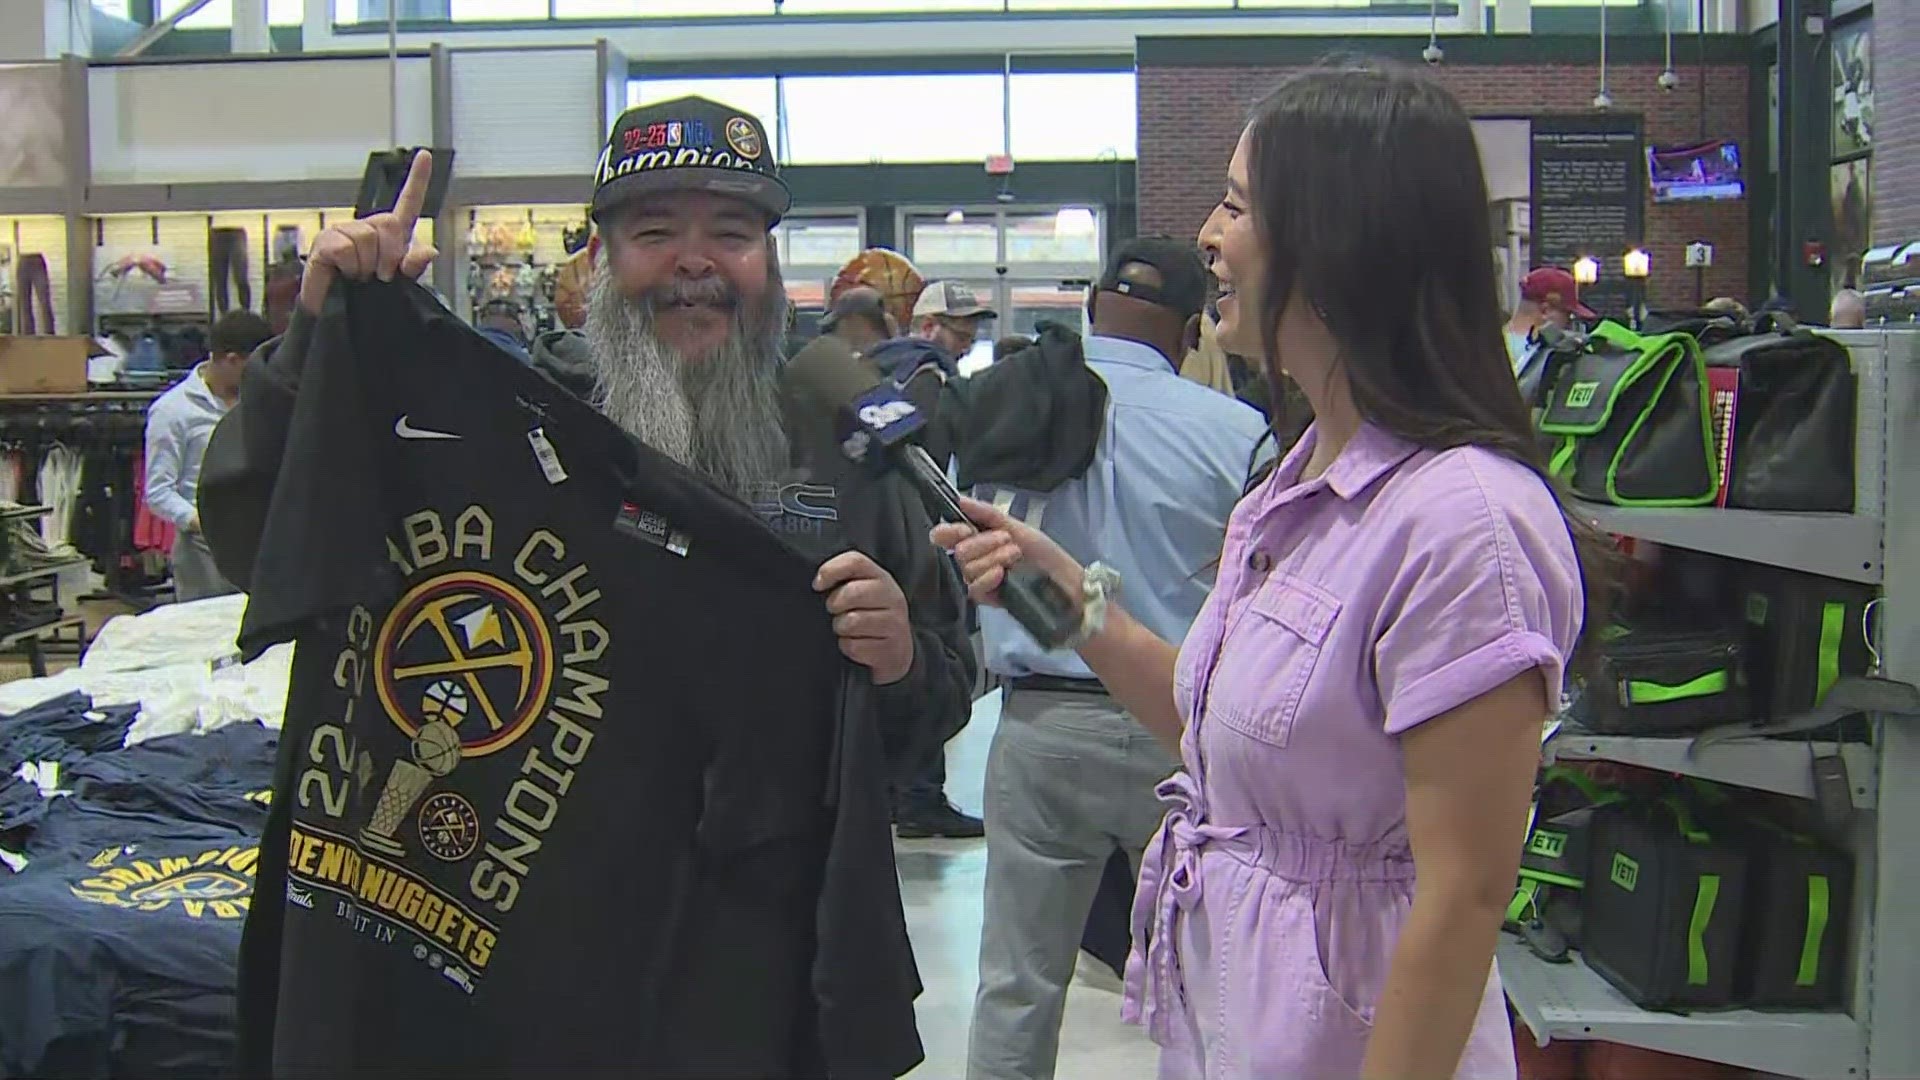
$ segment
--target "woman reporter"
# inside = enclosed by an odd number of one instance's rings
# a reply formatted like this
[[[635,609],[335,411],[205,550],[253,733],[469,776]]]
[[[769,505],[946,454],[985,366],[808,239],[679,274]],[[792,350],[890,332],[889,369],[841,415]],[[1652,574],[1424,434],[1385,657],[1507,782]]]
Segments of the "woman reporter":
[[[1511,1078],[1516,1070],[1493,949],[1515,878],[1542,723],[1553,709],[1586,611],[1581,554],[1595,571],[1606,550],[1597,532],[1567,517],[1543,471],[1504,349],[1484,179],[1469,119],[1446,92],[1416,73],[1350,65],[1313,70],[1290,80],[1258,107],[1231,161],[1226,194],[1199,236],[1221,283],[1219,341],[1229,352],[1268,357],[1274,386],[1287,374],[1312,404],[1316,421],[1285,459],[1234,511],[1214,592],[1182,648],[1156,639],[1115,605],[1079,651],[1117,699],[1161,737],[1179,743],[1185,767],[1160,789],[1170,811],[1140,873],[1126,1007],[1163,1048],[1162,1077],[1216,1080]],[[982,531],[943,525],[934,539],[955,552],[975,598],[991,604],[1008,565],[1025,560],[1079,593],[1084,571],[1043,535],[978,502],[968,507]]]

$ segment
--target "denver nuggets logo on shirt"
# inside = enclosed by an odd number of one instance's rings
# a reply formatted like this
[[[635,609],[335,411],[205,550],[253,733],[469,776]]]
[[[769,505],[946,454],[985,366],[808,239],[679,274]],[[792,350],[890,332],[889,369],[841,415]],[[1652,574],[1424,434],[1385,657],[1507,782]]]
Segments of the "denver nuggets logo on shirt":
[[[483,757],[510,746],[533,727],[544,709],[553,674],[553,641],[542,613],[520,589],[489,574],[458,570],[431,578],[410,589],[389,612],[374,645],[376,689],[387,716],[411,739],[410,758],[394,760],[361,839],[370,849],[401,859],[407,852],[396,831],[434,779],[450,776],[463,760]]]
[[[257,856],[256,847],[230,846],[210,849],[191,855],[112,860],[102,867],[97,856],[90,868],[98,872],[70,886],[70,893],[79,899],[114,907],[149,912],[161,912],[176,909],[192,918],[241,919],[246,915],[252,892]]]
[[[552,682],[553,642],[543,614],[520,589],[491,575],[462,571],[433,577],[410,590],[389,613],[375,645],[376,686],[387,715],[412,739],[431,727],[451,728],[458,738],[457,756],[465,760],[504,750],[525,734],[539,717]]]

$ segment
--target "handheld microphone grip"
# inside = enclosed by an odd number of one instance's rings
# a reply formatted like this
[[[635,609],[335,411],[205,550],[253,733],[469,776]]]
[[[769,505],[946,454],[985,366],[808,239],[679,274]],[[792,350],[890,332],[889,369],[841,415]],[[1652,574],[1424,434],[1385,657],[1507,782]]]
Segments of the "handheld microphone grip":
[[[926,424],[926,417],[897,387],[878,377],[878,373],[841,340],[827,335],[806,346],[790,360],[781,375],[790,407],[815,427],[833,431],[838,452],[846,462],[871,472],[896,472],[909,481],[935,516],[947,522],[977,526],[963,511],[959,494],[946,473],[912,437]],[[1012,617],[1044,648],[1061,648],[1079,630],[1083,603],[1042,571],[1017,564],[1009,569],[1000,590],[1001,603]]]

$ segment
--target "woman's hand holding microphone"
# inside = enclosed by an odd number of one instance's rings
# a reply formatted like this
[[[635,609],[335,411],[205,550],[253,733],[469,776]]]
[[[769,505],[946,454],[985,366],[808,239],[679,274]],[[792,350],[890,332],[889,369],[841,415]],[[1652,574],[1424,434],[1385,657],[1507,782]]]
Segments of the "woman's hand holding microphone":
[[[953,554],[972,598],[980,604],[1002,607],[999,591],[1011,566],[1022,562],[1048,575],[1072,597],[1082,596],[1085,571],[1064,549],[1038,530],[1015,520],[995,506],[969,498],[961,499],[962,508],[974,524],[938,524],[932,531],[932,542]]]

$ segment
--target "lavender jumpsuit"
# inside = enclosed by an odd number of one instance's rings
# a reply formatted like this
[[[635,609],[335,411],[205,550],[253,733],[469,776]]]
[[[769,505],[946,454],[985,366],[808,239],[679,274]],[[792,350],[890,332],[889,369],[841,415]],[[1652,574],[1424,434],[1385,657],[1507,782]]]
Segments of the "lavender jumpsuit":
[[[1547,485],[1524,467],[1479,448],[1427,451],[1365,425],[1322,477],[1298,482],[1317,437],[1311,429],[1263,486],[1243,501],[1230,520],[1217,585],[1186,640],[1176,671],[1176,700],[1184,720],[1183,770],[1160,787],[1169,812],[1143,863],[1134,913],[1135,952],[1128,965],[1126,1013],[1161,1045],[1164,1080],[1343,1080],[1357,1075],[1415,885],[1397,735],[1536,668],[1554,700],[1582,617],[1581,581],[1568,530]],[[1512,1080],[1515,1069],[1500,980],[1492,968],[1458,1078]]]

